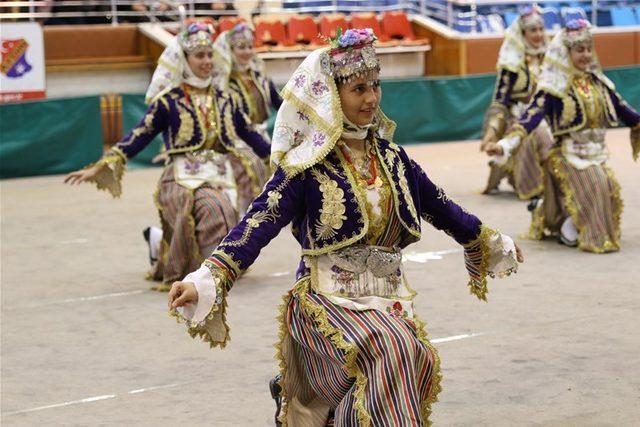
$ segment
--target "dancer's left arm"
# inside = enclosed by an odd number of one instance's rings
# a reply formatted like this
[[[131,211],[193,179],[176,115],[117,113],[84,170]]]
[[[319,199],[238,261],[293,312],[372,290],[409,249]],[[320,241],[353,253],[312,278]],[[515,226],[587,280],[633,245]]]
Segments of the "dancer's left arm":
[[[520,250],[510,237],[502,234],[482,224],[480,220],[448,197],[444,191],[430,180],[422,168],[415,162],[411,161],[414,175],[418,185],[420,212],[421,217],[435,227],[451,236],[464,247],[465,264],[470,278],[469,282],[470,292],[486,302],[487,288],[487,275],[494,277],[503,277],[517,271],[517,262],[523,262],[523,257]]]
[[[630,137],[632,148],[632,153],[634,160],[637,160],[640,155],[640,114],[632,107],[614,90],[608,89],[610,94],[611,99],[617,115],[625,125],[631,128]]]
[[[224,131],[225,145],[235,147],[234,141],[240,138],[261,158],[267,160],[270,155],[270,144],[260,133],[255,131],[251,125],[250,121],[246,115],[236,103],[232,97],[228,97],[223,106],[222,116],[224,119]]]

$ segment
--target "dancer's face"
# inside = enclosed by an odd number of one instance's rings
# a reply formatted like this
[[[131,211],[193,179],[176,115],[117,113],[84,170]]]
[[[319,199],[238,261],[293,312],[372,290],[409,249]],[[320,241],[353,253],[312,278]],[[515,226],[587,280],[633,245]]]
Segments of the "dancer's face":
[[[198,77],[202,79],[205,79],[212,75],[213,67],[213,48],[204,48],[196,51],[187,55],[187,62],[192,72]]]
[[[253,46],[251,42],[247,41],[243,41],[234,45],[233,49],[233,53],[236,61],[238,65],[242,67],[246,66],[251,62],[255,55]]]
[[[364,77],[354,79],[347,83],[344,83],[338,86],[339,95],[343,112],[347,119],[358,126],[365,126],[371,124],[373,120],[382,96],[378,72],[374,72]]]
[[[540,23],[535,26],[524,29],[524,35],[525,39],[530,46],[535,49],[542,47],[544,43],[545,39],[545,31],[544,26]]]
[[[593,46],[590,41],[586,41],[575,45],[570,48],[570,55],[573,65],[579,70],[584,71],[588,70],[591,65],[593,61]]]

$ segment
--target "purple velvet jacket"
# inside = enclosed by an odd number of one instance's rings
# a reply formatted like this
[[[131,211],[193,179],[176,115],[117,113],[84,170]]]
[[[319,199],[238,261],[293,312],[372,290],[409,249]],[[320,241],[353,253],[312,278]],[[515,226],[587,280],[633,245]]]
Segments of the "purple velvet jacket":
[[[279,166],[262,193],[253,202],[244,218],[230,232],[208,259],[210,263],[230,274],[232,279],[252,264],[262,250],[287,224],[292,223],[292,231],[301,246],[303,255],[321,255],[354,244],[363,242],[368,230],[368,222],[365,203],[355,188],[356,184],[348,165],[338,149],[334,149],[322,162],[294,176],[288,176]],[[481,221],[449,199],[441,188],[432,183],[419,165],[410,159],[401,147],[382,139],[378,139],[375,146],[379,163],[391,186],[395,215],[402,227],[397,246],[403,248],[421,237],[420,217],[439,229],[443,230],[461,244],[466,244],[477,239],[481,232]],[[297,275],[304,275],[304,268],[300,268]]]
[[[268,77],[258,70],[250,70],[251,76],[254,83],[262,95],[262,99],[257,101],[263,101],[264,111],[268,113],[269,109],[278,110],[281,105],[283,100],[274,84]],[[248,98],[251,96],[244,88],[241,82],[232,75],[230,82],[230,88],[236,96],[237,103],[239,107],[248,117],[252,117],[255,101]]]
[[[168,155],[193,151],[202,148],[206,141],[206,135],[204,131],[206,118],[193,106],[182,88],[178,87],[172,89],[161,96],[150,105],[143,119],[119,142],[112,149],[127,158],[133,157],[145,148],[158,134],[162,132],[165,148]],[[262,158],[268,158],[270,151],[270,145],[260,134],[252,130],[245,115],[235,104],[229,95],[217,89],[211,89],[216,111],[215,121],[218,137],[218,142],[216,148],[222,151],[235,151],[235,143],[239,138],[243,140]]]
[[[537,91],[527,109],[521,117],[515,131],[522,134],[528,134],[535,130],[542,120],[546,118],[555,137],[560,136],[583,129],[586,123],[585,107],[582,100],[576,93],[575,88],[571,87],[564,97],[560,98],[542,90]],[[613,127],[618,126],[620,121],[629,127],[636,127],[640,122],[640,114],[625,102],[621,96],[614,89],[594,75],[595,80],[604,98],[606,125]]]

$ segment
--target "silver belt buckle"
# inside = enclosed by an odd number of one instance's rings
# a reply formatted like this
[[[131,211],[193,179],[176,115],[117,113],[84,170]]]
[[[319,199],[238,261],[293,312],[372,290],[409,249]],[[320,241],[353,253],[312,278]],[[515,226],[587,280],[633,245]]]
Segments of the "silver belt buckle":
[[[368,270],[377,278],[382,278],[387,277],[396,273],[400,267],[402,258],[401,252],[396,248],[387,249],[365,245],[353,245],[336,252],[331,252],[328,255],[334,265],[344,270],[359,274],[361,274]]]

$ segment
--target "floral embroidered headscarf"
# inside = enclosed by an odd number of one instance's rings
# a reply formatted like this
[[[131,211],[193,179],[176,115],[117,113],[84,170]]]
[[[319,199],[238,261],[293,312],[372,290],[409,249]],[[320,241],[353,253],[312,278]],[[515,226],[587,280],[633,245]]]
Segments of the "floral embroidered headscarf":
[[[333,149],[343,132],[343,115],[336,80],[346,81],[353,76],[380,69],[372,44],[375,39],[371,30],[366,30],[348,30],[332,42],[331,46],[314,50],[301,64],[294,73],[282,91],[283,103],[278,112],[275,123],[272,143],[271,160],[274,165],[280,165],[288,175],[292,176],[318,163]],[[379,137],[392,141],[395,123],[386,117],[379,107],[375,119],[376,126],[375,131]]]
[[[200,23],[193,23],[184,31],[180,33],[170,42],[161,55],[158,61],[158,65],[153,75],[145,97],[145,102],[150,103],[167,91],[184,83],[191,84],[198,87],[206,87],[212,84],[223,87],[225,81],[218,76],[222,71],[220,66],[224,64],[220,55],[214,50],[214,66],[213,75],[207,79],[201,79],[192,74],[186,59],[187,54],[195,52],[200,49],[214,47],[213,38],[215,31],[211,25]]]

